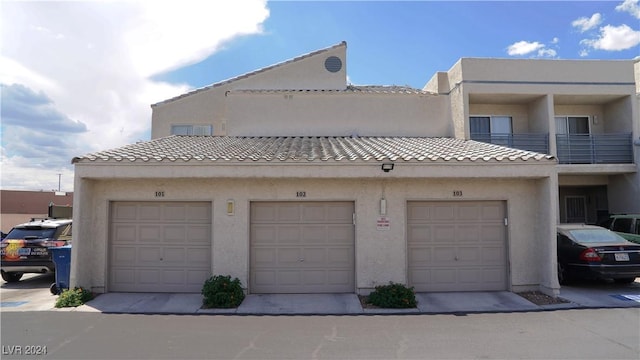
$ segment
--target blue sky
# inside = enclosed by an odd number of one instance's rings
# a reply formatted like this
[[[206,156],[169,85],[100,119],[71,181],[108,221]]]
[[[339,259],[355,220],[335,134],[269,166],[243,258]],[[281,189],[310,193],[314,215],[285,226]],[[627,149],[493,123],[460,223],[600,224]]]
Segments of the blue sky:
[[[626,24],[638,32],[640,21],[629,13],[614,9],[623,2],[601,1],[554,1],[550,2],[530,1],[526,2],[516,1],[409,1],[399,2],[365,1],[294,2],[290,1],[276,1],[268,3],[270,15],[263,25],[264,33],[239,38],[227,44],[218,52],[197,64],[155,77],[170,82],[187,81],[191,86],[200,87],[344,41],[348,43],[348,76],[354,84],[382,84],[409,85],[421,89],[435,72],[447,70],[461,57],[539,58],[577,59],[631,59],[640,55],[638,45],[616,51],[596,49],[581,41],[597,39],[602,26],[609,24],[616,26]],[[523,41],[529,43],[538,43],[544,47],[519,55],[509,55],[509,46]],[[590,18],[595,14],[601,14],[601,23],[584,32],[572,23],[581,18]],[[539,54],[540,49],[553,51]]]
[[[0,55],[2,166],[1,189],[58,190],[58,174],[62,174],[61,191],[73,191],[72,157],[150,139],[151,104],[183,93],[346,41],[348,79],[352,84],[405,85],[422,88],[435,72],[448,70],[460,57],[579,59],[633,59],[640,56],[640,9],[638,0],[600,1],[467,1],[349,1],[279,1],[245,0],[203,1],[198,0],[142,1],[3,1],[0,5],[2,48]]]

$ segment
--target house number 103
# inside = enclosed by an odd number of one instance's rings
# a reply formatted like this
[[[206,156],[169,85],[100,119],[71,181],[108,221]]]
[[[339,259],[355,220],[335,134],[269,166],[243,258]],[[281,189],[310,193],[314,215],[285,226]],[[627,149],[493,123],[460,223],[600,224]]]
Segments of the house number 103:
[[[461,197],[463,196],[463,192],[460,190],[454,190],[453,192],[453,196],[456,197]]]

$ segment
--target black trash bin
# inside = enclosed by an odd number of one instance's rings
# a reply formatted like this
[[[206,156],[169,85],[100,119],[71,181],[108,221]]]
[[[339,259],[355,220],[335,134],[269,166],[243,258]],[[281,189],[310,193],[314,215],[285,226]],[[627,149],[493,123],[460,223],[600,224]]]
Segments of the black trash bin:
[[[50,290],[52,294],[57,295],[61,293],[63,289],[69,289],[71,260],[71,245],[64,246],[51,248],[50,249],[55,266],[55,283],[51,285]]]

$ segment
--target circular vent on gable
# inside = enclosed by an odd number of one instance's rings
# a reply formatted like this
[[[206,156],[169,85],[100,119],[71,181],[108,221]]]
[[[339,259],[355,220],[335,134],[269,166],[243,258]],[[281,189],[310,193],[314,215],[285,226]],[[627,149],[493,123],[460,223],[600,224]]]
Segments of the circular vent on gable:
[[[326,69],[330,72],[334,73],[340,71],[342,68],[342,62],[339,57],[333,56],[331,56],[326,59],[324,64]]]

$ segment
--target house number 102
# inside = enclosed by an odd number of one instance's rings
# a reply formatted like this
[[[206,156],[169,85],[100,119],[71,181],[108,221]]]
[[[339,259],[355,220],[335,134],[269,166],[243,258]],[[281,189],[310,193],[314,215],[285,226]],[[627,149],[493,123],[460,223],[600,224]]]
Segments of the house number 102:
[[[454,190],[453,192],[453,196],[456,197],[461,197],[463,196],[463,192],[460,190]]]
[[[306,197],[306,192],[304,191],[300,191],[296,192],[296,197],[301,198],[302,198]]]

